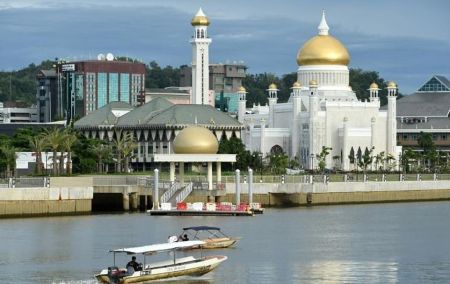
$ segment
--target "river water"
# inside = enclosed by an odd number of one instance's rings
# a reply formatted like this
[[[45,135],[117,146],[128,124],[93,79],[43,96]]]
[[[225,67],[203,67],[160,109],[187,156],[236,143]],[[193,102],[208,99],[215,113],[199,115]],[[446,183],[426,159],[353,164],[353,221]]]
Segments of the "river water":
[[[169,235],[181,233],[181,227],[199,225],[220,226],[226,234],[242,237],[235,248],[203,252],[207,254],[223,254],[230,257],[214,271],[202,277],[191,279],[187,278],[176,281],[159,281],[163,283],[403,283],[450,283],[450,202],[424,202],[420,203],[403,203],[315,207],[309,208],[269,209],[264,214],[253,217],[190,217],[150,216],[143,213],[127,214],[107,214],[84,216],[7,219],[0,220],[0,283],[96,283],[92,276],[101,269],[112,264],[112,256],[108,253],[108,249],[165,242]],[[127,255],[116,260],[125,264],[129,259]],[[168,256],[160,255],[156,258]]]

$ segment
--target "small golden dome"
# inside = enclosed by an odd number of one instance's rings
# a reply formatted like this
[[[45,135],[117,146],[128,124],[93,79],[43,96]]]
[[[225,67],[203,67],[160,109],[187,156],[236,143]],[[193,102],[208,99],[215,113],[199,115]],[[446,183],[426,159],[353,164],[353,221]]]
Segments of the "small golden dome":
[[[397,86],[395,82],[393,81],[389,81],[387,85],[388,88],[397,88]]]
[[[297,80],[295,83],[294,81],[293,88],[300,88],[301,86],[301,85]]]
[[[209,20],[203,12],[201,8],[200,8],[196,15],[193,18],[191,22],[191,25],[194,26],[209,26],[210,23]]]
[[[268,89],[271,90],[276,90],[277,88],[276,84],[272,83],[273,84],[270,84]]]
[[[350,57],[348,52],[346,48],[340,41],[333,37],[329,35],[317,35],[307,41],[299,51],[297,55],[297,63],[299,66],[306,65],[348,65],[350,61]]]
[[[191,126],[183,129],[175,138],[173,142],[173,149],[176,154],[216,154],[219,146],[218,141],[212,132],[208,129],[204,127],[195,126]]]
[[[245,93],[246,91],[246,89],[242,86],[240,87],[238,92]]]
[[[379,88],[378,85],[378,83],[377,85],[374,81],[370,86],[369,89],[378,89]]]
[[[316,87],[318,86],[317,82],[314,80],[310,80],[309,82],[309,86]]]

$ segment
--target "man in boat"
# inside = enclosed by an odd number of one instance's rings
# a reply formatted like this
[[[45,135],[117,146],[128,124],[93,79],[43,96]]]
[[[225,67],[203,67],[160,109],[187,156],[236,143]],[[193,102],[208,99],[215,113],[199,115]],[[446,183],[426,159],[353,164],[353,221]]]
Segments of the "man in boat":
[[[131,270],[129,269],[132,268],[135,270],[133,271],[138,271],[142,270],[142,268],[141,264],[137,263],[136,261],[136,257],[134,256],[132,256],[132,260],[128,262],[126,266],[127,270]]]
[[[182,235],[184,234],[180,235],[179,239],[182,241],[189,241],[189,238],[187,234]]]

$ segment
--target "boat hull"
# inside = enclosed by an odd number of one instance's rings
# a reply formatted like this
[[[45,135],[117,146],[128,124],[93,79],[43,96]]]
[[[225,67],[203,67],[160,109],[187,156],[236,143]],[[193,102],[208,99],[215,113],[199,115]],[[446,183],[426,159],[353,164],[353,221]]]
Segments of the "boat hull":
[[[205,241],[205,244],[201,245],[201,248],[208,249],[213,249],[226,248],[231,246],[237,242],[237,239],[229,238],[219,238],[215,239],[207,239],[202,241]]]
[[[178,265],[169,267],[159,268],[158,267],[136,272],[133,275],[121,277],[117,279],[111,279],[107,273],[101,273],[95,276],[100,283],[115,284],[139,283],[182,276],[201,276],[211,271],[217,267],[221,263],[228,258],[225,256],[207,256],[204,260],[190,264],[186,264],[182,263]]]

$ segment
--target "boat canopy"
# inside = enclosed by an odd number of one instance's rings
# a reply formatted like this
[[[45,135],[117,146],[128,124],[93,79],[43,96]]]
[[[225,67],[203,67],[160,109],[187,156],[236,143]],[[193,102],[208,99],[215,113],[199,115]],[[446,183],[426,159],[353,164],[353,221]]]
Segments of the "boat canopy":
[[[219,227],[203,226],[196,226],[192,227],[187,227],[182,229],[185,230],[189,230],[200,231],[211,230],[215,230],[220,231],[220,228]]]
[[[205,244],[205,241],[194,240],[192,241],[187,241],[170,243],[166,243],[150,245],[137,247],[123,248],[112,250],[110,252],[118,253],[137,254],[150,254],[163,251],[173,250],[185,248],[192,247]]]

